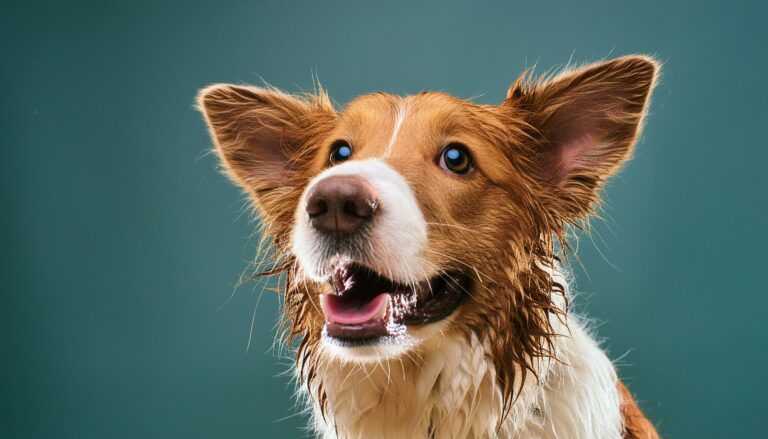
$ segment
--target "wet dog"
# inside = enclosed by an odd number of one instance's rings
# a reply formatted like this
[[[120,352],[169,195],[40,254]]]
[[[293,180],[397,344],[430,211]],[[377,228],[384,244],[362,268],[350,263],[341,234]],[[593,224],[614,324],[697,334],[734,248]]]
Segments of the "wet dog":
[[[314,428],[324,438],[656,438],[656,432],[619,379],[613,365],[578,317],[568,311],[568,286],[560,260],[568,255],[567,229],[584,221],[596,210],[602,186],[632,155],[658,74],[658,62],[647,56],[627,56],[536,79],[529,72],[513,83],[501,105],[481,105],[434,91],[402,97],[379,93],[361,96],[338,111],[322,89],[315,94],[291,95],[275,89],[216,84],[201,91],[198,100],[225,171],[250,196],[276,257],[274,273],[282,273],[286,339],[296,342],[296,372],[312,408]]]

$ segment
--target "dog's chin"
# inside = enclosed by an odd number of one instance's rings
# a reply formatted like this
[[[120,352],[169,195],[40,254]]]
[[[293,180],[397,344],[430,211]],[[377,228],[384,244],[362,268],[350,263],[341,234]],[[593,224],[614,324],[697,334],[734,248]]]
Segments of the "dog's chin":
[[[320,302],[325,321],[322,337],[324,349],[331,355],[342,360],[368,362],[399,357],[440,336],[470,288],[471,277],[459,271],[444,271],[428,279],[405,283],[399,283],[359,263],[347,262],[335,267],[328,280],[335,292],[321,295]]]
[[[348,340],[328,335],[324,328],[321,340],[321,354],[326,356],[333,361],[341,363],[380,363],[404,357],[418,358],[420,354],[412,354],[416,351],[439,341],[445,335],[455,316],[455,312],[441,320],[433,323],[422,325],[406,325],[405,331],[397,336],[383,336],[365,340]]]

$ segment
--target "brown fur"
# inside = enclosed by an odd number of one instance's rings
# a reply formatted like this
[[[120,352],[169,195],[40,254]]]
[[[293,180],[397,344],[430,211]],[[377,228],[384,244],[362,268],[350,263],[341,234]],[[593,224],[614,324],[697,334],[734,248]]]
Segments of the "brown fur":
[[[653,425],[645,416],[637,404],[632,395],[625,385],[621,381],[617,381],[617,387],[622,397],[623,403],[621,408],[622,416],[624,420],[624,439],[660,439]]]
[[[429,225],[429,249],[425,257],[435,267],[465,270],[475,278],[473,291],[458,310],[460,317],[450,330],[488,340],[506,410],[510,408],[517,390],[539,359],[551,356],[553,331],[548,315],[564,316],[566,310],[553,303],[552,292],[563,294],[563,286],[554,284],[546,267],[555,266],[557,241],[567,250],[567,226],[579,224],[594,212],[603,183],[630,157],[659,68],[654,60],[641,56],[630,56],[573,70],[552,78],[533,81],[528,73],[515,82],[502,105],[480,105],[432,91],[404,98],[378,93],[357,98],[338,113],[322,90],[318,95],[293,96],[271,89],[224,85],[210,86],[197,97],[226,171],[250,196],[263,218],[264,236],[272,241],[277,271],[284,273],[285,335],[289,343],[298,337],[297,365],[322,407],[326,397],[316,374],[318,345],[324,322],[316,300],[329,286],[305,282],[291,253],[289,241],[299,198],[309,180],[326,168],[331,144],[340,138],[353,145],[355,159],[383,156],[399,110],[407,106],[410,115],[387,161],[409,181]],[[467,144],[477,168],[468,176],[450,175],[435,165],[435,158],[448,141]],[[631,432],[645,420],[632,401],[626,426]]]

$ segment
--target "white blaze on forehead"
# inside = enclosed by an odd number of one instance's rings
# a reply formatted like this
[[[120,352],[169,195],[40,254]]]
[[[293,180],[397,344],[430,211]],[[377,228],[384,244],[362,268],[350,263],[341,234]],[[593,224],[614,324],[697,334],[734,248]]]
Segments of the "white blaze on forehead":
[[[400,130],[405,120],[408,115],[410,108],[407,100],[399,103],[397,108],[396,115],[396,119],[394,124],[392,133],[385,152],[383,157],[390,157],[391,155]]]
[[[310,225],[304,208],[307,194],[316,183],[331,176],[352,175],[364,178],[376,191],[379,202],[377,210],[372,220],[370,232],[360,238],[365,240],[364,246],[367,253],[365,260],[357,261],[398,282],[417,282],[433,274],[423,256],[427,243],[427,225],[417,201],[409,184],[401,174],[381,159],[371,159],[358,161],[349,161],[325,170],[310,182],[301,199],[296,214],[296,224],[292,237],[293,250],[300,264],[309,275],[318,279],[328,275],[328,265],[331,261],[322,260],[324,254],[319,233]]]

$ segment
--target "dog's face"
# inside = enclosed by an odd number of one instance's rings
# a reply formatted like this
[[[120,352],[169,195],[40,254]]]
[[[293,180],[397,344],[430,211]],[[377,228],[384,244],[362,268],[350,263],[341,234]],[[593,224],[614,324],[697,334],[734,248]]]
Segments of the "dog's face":
[[[473,284],[493,281],[480,273],[487,271],[486,255],[498,253],[498,243],[509,241],[510,224],[519,222],[515,195],[526,185],[513,163],[515,141],[523,132],[518,120],[493,107],[482,107],[439,93],[428,93],[402,98],[379,93],[354,100],[340,115],[315,156],[311,176],[295,208],[291,247],[303,275],[327,287],[318,300],[325,322],[323,342],[326,347],[346,358],[375,360],[400,354],[447,330],[445,322],[477,288]]]
[[[298,97],[267,89],[219,85],[202,90],[199,99],[224,166],[231,177],[251,195],[289,275],[285,300],[293,332],[304,337],[303,347],[313,355],[325,355],[346,361],[375,361],[407,354],[454,332],[484,334],[498,363],[510,359],[523,363],[543,353],[550,326],[548,315],[563,308],[552,296],[553,284],[548,268],[555,257],[554,240],[563,237],[564,227],[590,214],[603,183],[631,154],[656,77],[657,63],[645,57],[627,57],[565,73],[548,81],[519,80],[510,89],[506,100],[499,106],[480,105],[439,93],[423,93],[403,98],[380,93],[358,98],[338,113],[324,95]]]

